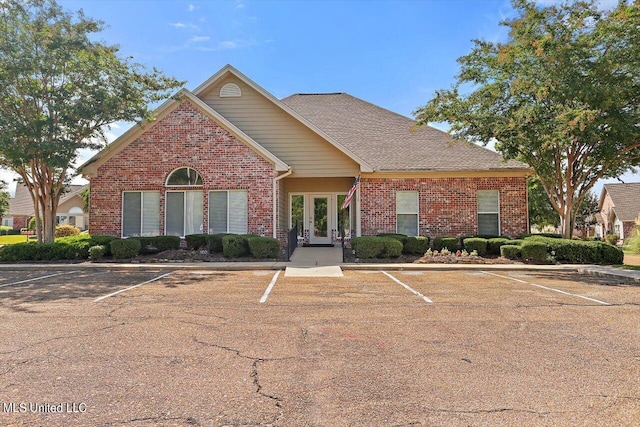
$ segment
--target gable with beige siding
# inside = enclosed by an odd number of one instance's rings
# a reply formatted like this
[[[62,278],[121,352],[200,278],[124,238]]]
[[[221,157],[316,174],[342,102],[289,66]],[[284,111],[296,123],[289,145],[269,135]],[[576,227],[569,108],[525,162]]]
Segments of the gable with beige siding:
[[[214,83],[206,92],[198,95],[204,102],[231,122],[270,152],[292,167],[293,171],[292,178],[315,177],[353,177],[359,174],[360,166],[345,154],[251,87],[234,75],[230,74]],[[226,83],[234,83],[240,87],[241,97],[220,97],[220,90]]]

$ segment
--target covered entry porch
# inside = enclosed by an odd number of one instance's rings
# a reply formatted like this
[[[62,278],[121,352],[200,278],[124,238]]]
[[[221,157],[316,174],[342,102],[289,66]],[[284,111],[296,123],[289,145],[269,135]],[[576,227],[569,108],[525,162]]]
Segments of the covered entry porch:
[[[359,226],[360,216],[358,211],[359,191],[357,191],[348,207],[341,209],[347,195],[355,180],[355,176],[342,178],[299,178],[285,179],[283,183],[283,193],[285,211],[283,217],[286,221],[285,228],[290,229],[297,225],[297,236],[298,246],[332,246],[341,242],[341,234],[344,229],[345,239],[349,239],[359,234]]]

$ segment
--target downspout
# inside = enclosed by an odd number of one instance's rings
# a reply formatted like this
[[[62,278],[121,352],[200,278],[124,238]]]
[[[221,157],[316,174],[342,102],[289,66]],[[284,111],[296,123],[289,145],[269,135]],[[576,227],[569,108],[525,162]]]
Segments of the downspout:
[[[272,228],[273,232],[273,238],[277,238],[277,197],[276,199],[277,193],[277,187],[278,181],[292,174],[293,172],[290,167],[284,174],[278,176],[273,179],[273,193],[272,197],[273,205],[273,224]]]

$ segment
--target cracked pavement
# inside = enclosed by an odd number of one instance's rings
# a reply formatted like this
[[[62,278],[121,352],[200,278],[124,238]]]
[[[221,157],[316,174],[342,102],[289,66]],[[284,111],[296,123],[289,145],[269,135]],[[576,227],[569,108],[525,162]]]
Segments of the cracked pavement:
[[[346,272],[344,278],[287,278],[281,274],[265,304],[258,303],[274,272],[176,272],[162,279],[95,303],[94,298],[153,278],[159,271],[81,272],[0,288],[0,426],[64,426],[87,425],[176,426],[493,425],[635,425],[640,423],[640,287],[575,275],[508,273],[512,277],[611,303],[607,306],[472,272],[393,273],[396,278],[435,301],[429,305],[378,272]],[[8,403],[86,404],[86,411],[72,413],[7,412]],[[41,272],[0,276],[1,284],[46,274]]]

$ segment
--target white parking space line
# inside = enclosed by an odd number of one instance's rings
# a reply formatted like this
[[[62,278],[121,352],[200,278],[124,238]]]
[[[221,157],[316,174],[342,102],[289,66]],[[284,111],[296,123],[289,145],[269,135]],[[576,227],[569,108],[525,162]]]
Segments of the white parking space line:
[[[389,278],[409,291],[422,299],[426,302],[431,304],[434,302],[419,292],[413,289],[385,271],[382,271],[382,273],[389,277]]]
[[[78,271],[69,271],[71,272],[66,272],[47,275],[15,282],[7,283],[0,285],[0,288],[9,286],[14,285],[35,281],[58,276],[72,274],[80,272]]]
[[[585,296],[571,293],[557,289],[549,287],[526,281],[508,276],[501,275],[485,271],[481,271],[482,273],[512,280],[520,283],[529,285],[555,292],[570,296],[579,298],[597,303],[603,305],[612,305],[612,304],[605,302],[592,298]]]
[[[274,275],[271,281],[268,286],[259,302],[261,303],[265,303],[276,282],[278,277],[282,271],[283,270],[278,270]]]
[[[138,287],[161,279],[173,273],[173,271],[170,272],[146,281],[129,287],[124,289],[119,290],[109,294],[97,298],[92,302],[96,303],[101,301],[112,296],[114,296],[121,293]]]

